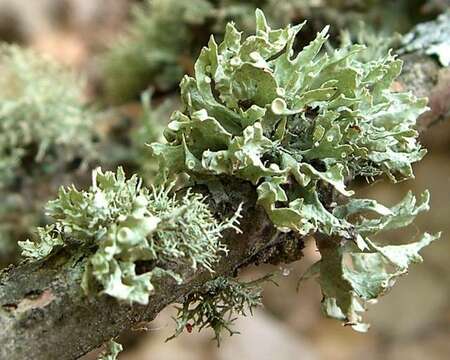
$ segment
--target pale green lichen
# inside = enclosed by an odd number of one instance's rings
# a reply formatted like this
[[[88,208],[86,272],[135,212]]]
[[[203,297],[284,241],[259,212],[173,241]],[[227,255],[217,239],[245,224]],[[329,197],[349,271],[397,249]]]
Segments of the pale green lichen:
[[[428,210],[429,195],[426,191],[419,201],[410,193],[398,205],[388,208],[370,199],[354,199],[345,179],[385,175],[393,181],[414,177],[411,165],[426,154],[417,141],[416,118],[426,110],[426,100],[416,98],[410,94],[393,92],[391,85],[401,70],[401,62],[388,52],[379,58],[364,55],[364,46],[350,45],[327,53],[321,49],[327,41],[327,28],[297,54],[293,50],[296,37],[303,24],[272,31],[261,11],[256,11],[256,34],[245,39],[232,23],[227,25],[223,42],[218,45],[212,37],[195,64],[195,77],[186,76],[181,83],[181,95],[184,109],[173,114],[165,132],[166,143],[152,143],[153,152],[161,161],[162,178],[189,178],[191,183],[200,182],[214,187],[221,176],[234,177],[253,183],[258,194],[257,202],[280,231],[315,236],[322,258],[304,277],[317,276],[322,289],[324,313],[362,331],[368,329],[361,316],[366,303],[376,299],[391,288],[397,277],[405,274],[410,263],[422,261],[419,251],[440,235],[425,234],[419,241],[406,245],[378,245],[372,237],[385,230],[394,230],[409,225],[419,213]],[[40,229],[37,242],[21,242],[25,256],[36,258],[47,257],[59,247],[76,244],[94,253],[88,259],[82,285],[86,293],[104,293],[124,301],[146,304],[154,288],[154,277],[171,276],[177,281],[184,280],[166,264],[179,264],[209,270],[226,249],[220,241],[222,230],[235,227],[238,215],[222,223],[217,221],[200,195],[188,193],[177,199],[165,188],[146,190],[135,176],[127,180],[120,169],[117,174],[94,171],[93,185],[88,191],[80,192],[73,187],[61,190],[58,199],[48,204],[47,212],[56,222]],[[241,313],[260,302],[260,291],[249,291],[220,277],[207,285],[206,290],[193,292],[179,310],[177,334],[189,325],[212,326],[218,339],[221,330],[233,331],[229,326],[231,311]]]
[[[17,241],[26,238],[37,225],[44,224],[46,220],[41,208],[48,198],[54,196],[56,187],[70,176],[73,182],[75,171],[97,158],[94,123],[95,112],[88,107],[84,98],[84,82],[75,73],[31,50],[12,45],[0,44],[0,215],[0,267],[15,262],[17,250]]]
[[[410,32],[403,37],[402,42],[402,46],[399,51],[399,53],[406,53],[417,52],[429,55],[436,55],[443,67],[444,66],[450,66],[450,10],[447,11],[439,16],[436,20],[419,24],[413,28]]]
[[[332,22],[336,29],[350,28],[359,21],[376,23],[382,17],[385,30],[407,28],[411,19],[406,16],[399,18],[398,14],[407,13],[412,6],[407,0],[389,2],[378,0],[337,0],[331,1],[299,0],[193,0],[186,2],[175,0],[148,0],[132,8],[129,30],[102,56],[102,69],[105,85],[105,94],[109,101],[122,102],[137,98],[150,84],[159,90],[166,91],[175,89],[182,76],[192,70],[193,61],[211,32],[219,39],[223,39],[225,24],[233,20],[245,34],[250,33],[254,28],[253,13],[258,6],[263,9],[273,24],[280,26],[314,17],[309,32],[320,24]],[[305,39],[300,39],[299,43],[304,43]]]
[[[0,188],[7,186],[18,177],[35,172],[51,173],[60,170],[57,166],[80,158],[85,161],[94,157],[94,145],[93,114],[87,109],[83,99],[83,87],[77,76],[59,65],[31,51],[16,46],[2,44],[0,48],[0,71],[2,75],[0,79]],[[23,162],[26,157],[32,158],[34,166],[24,165]]]
[[[131,16],[132,18],[127,34],[123,36],[103,55],[102,66],[105,82],[105,90],[108,99],[114,102],[121,102],[135,98],[150,84],[160,90],[166,91],[176,86],[184,74],[191,69],[193,60],[207,38],[202,38],[202,34],[214,33],[219,36],[223,36],[223,30],[226,23],[231,20],[235,21],[246,29],[252,29],[254,25],[252,14],[257,6],[262,6],[268,9],[273,18],[279,19],[280,23],[289,22],[295,14],[311,7],[310,0],[294,0],[284,1],[281,7],[278,1],[270,0],[257,1],[251,0],[197,0],[186,2],[175,0],[149,0],[132,8]],[[160,29],[164,29],[163,36]]]
[[[163,170],[173,174],[185,171],[194,179],[210,178],[222,174],[232,175],[251,182],[257,186],[259,196],[258,203],[264,207],[275,224],[281,229],[296,230],[303,234],[318,230],[330,233],[345,229],[333,215],[324,208],[317,197],[317,186],[327,185],[334,188],[344,196],[352,195],[343,182],[346,175],[372,177],[385,173],[393,180],[412,177],[411,163],[421,159],[425,152],[416,141],[417,132],[414,128],[416,118],[426,110],[426,99],[417,99],[409,93],[393,93],[389,88],[401,68],[401,61],[388,54],[383,58],[365,63],[358,60],[358,53],[364,49],[357,44],[342,50],[335,50],[331,56],[319,52],[326,40],[327,28],[295,57],[292,53],[293,42],[302,25],[275,30],[269,28],[261,12],[257,12],[257,33],[242,41],[239,33],[232,24],[228,24],[224,42],[218,46],[212,37],[208,47],[203,49],[196,63],[195,78],[186,76],[180,85],[185,111],[174,113],[165,134],[168,144],[152,144],[153,150],[163,160]]]
[[[429,193],[425,192],[418,203],[413,195],[409,192],[404,199],[396,205],[389,209],[373,200],[365,199],[353,199],[334,209],[334,215],[347,220],[353,218],[354,241],[350,242],[338,237],[327,238],[318,241],[318,245],[322,259],[310,268],[303,278],[314,276],[318,278],[324,297],[322,304],[323,312],[328,316],[339,319],[359,331],[366,331],[369,325],[362,322],[361,312],[365,311],[365,306],[368,301],[374,300],[383,295],[393,287],[397,278],[407,273],[409,264],[422,262],[422,258],[419,254],[420,250],[438,238],[440,234],[433,235],[426,233],[416,242],[403,245],[389,245],[383,246],[377,245],[370,237],[389,230],[400,229],[412,223],[417,215],[424,211],[428,211]],[[370,218],[363,217],[363,213],[371,213]]]
[[[423,261],[418,252],[439,236],[425,234],[419,241],[408,245],[386,246],[377,246],[369,241],[370,251],[363,252],[351,245],[329,239],[319,244],[322,259],[311,268],[303,277],[317,276],[323,293],[322,309],[325,315],[343,321],[345,325],[351,326],[358,331],[367,331],[369,324],[363,323],[361,313],[365,311],[367,302],[376,300],[393,287],[397,278],[407,273],[408,266],[412,263]],[[394,270],[388,270],[393,266]]]
[[[239,333],[232,328],[234,322],[239,315],[244,316],[248,313],[252,314],[254,308],[261,305],[262,298],[260,285],[263,281],[267,281],[270,276],[258,280],[246,283],[223,277],[219,277],[205,284],[204,290],[193,293],[187,296],[181,307],[177,307],[177,315],[175,319],[177,326],[175,334],[168,339],[172,339],[179,335],[186,329],[191,332],[194,327],[200,331],[205,328],[211,328],[214,332],[214,339],[219,347],[223,333],[227,331],[230,336]]]
[[[244,39],[232,23],[227,25],[223,43],[217,44],[212,36],[207,47],[203,48],[195,65],[195,77],[186,76],[181,83],[181,93],[184,109],[173,114],[165,133],[168,144],[156,143],[151,147],[161,161],[161,173],[168,178],[184,172],[193,181],[207,183],[222,175],[234,176],[254,183],[258,193],[258,204],[263,206],[275,226],[282,231],[295,231],[302,235],[317,233],[339,239],[332,250],[323,247],[320,273],[325,311],[328,315],[342,319],[359,330],[364,329],[355,299],[365,300],[376,298],[391,286],[391,279],[406,271],[403,265],[421,258],[416,252],[400,264],[388,256],[367,237],[375,233],[408,225],[419,212],[428,209],[428,194],[417,207],[411,193],[396,207],[388,209],[371,200],[352,199],[353,191],[347,189],[345,178],[365,177],[369,180],[383,174],[394,182],[413,177],[411,164],[422,159],[426,151],[417,143],[416,118],[426,110],[426,99],[417,99],[411,93],[394,93],[390,87],[401,70],[402,62],[389,53],[377,59],[368,59],[361,55],[365,48],[360,45],[351,45],[328,54],[320,50],[327,41],[327,27],[296,55],[293,49],[295,38],[304,24],[277,30],[270,29],[262,12],[258,10],[256,14],[256,34]],[[348,281],[349,273],[340,259],[343,255],[355,257],[354,274],[369,286],[373,285],[372,272],[386,272],[384,286],[377,286],[370,296],[357,288],[357,281]],[[341,195],[343,204],[338,207],[322,195],[327,188]],[[380,219],[354,221],[355,214],[374,211],[380,215]],[[436,237],[426,234],[415,246],[416,251]],[[392,246],[404,257],[410,248]],[[394,272],[388,272],[389,266],[394,266]]]
[[[349,48],[355,44],[364,45],[364,49],[358,53],[358,60],[365,63],[379,59],[384,57],[391,51],[398,48],[400,46],[402,37],[399,33],[389,33],[385,31],[379,31],[363,22],[359,23],[357,28],[351,30],[353,31],[346,30],[340,31],[340,41],[339,48]]]
[[[225,23],[232,19],[249,29],[254,26],[251,16],[256,7],[256,2],[252,0],[241,1],[233,0],[194,0],[187,2],[175,0],[149,0],[132,8],[132,19],[127,34],[119,39],[102,58],[106,94],[108,99],[114,102],[121,102],[135,98],[150,84],[160,90],[166,91],[176,86],[184,74],[191,69],[193,59],[207,38],[202,38],[202,33],[207,35],[211,32],[218,34],[222,34]],[[286,18],[293,13],[292,9],[309,6],[304,0],[297,0],[286,2],[283,7],[275,6],[273,0],[265,0],[257,3],[263,3],[277,12],[282,12],[277,16]],[[160,29],[164,31],[163,36]]]
[[[158,162],[153,156],[148,144],[154,142],[163,141],[163,131],[167,122],[166,120],[175,107],[175,100],[170,98],[156,106],[152,106],[151,102],[152,98],[152,91],[145,91],[141,97],[141,101],[143,112],[139,118],[136,128],[132,130],[130,135],[131,143],[131,150],[129,154],[130,161],[138,166],[138,174],[143,178],[146,183],[151,184],[158,174]]]
[[[98,360],[116,360],[119,353],[123,350],[123,346],[120,344],[112,340],[111,340],[107,343],[106,344],[106,348],[102,351],[97,359]]]
[[[182,282],[180,275],[168,269],[167,264],[184,264],[194,269],[203,268],[213,272],[212,266],[218,259],[219,254],[226,253],[226,248],[220,241],[221,233],[225,230],[231,228],[238,230],[236,226],[240,210],[229,220],[220,223],[215,219],[201,195],[188,192],[178,200],[172,193],[170,187],[148,190],[141,185],[141,181],[135,176],[127,180],[120,167],[117,174],[110,172],[103,173],[99,170],[93,171],[93,186],[87,191],[78,191],[74,187],[62,188],[57,199],[48,203],[46,213],[56,221],[52,224],[38,230],[37,241],[26,241],[20,243],[24,256],[36,259],[44,258],[52,253],[57,247],[72,244],[95,248],[95,253],[89,258],[83,278],[82,286],[87,294],[100,292],[124,301],[146,304],[149,296],[154,290],[152,281],[154,277],[171,276],[178,282]]]

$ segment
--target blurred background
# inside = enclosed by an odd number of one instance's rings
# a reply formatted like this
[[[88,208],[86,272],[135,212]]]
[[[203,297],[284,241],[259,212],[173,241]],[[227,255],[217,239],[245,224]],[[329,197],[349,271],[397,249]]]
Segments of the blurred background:
[[[43,166],[37,153],[38,139],[24,144],[24,152],[10,181],[0,185],[0,262],[3,267],[17,259],[16,241],[32,236],[34,227],[47,222],[41,206],[55,194],[59,185],[74,183],[82,187],[90,182],[90,169],[100,164],[106,169],[124,165],[128,173],[137,172],[149,183],[157,170],[144,144],[158,139],[171,111],[178,106],[177,85],[183,74],[192,72],[193,61],[211,33],[221,37],[225,22],[233,19],[244,32],[252,28],[254,7],[262,7],[274,26],[308,19],[308,23],[298,46],[304,45],[326,24],[332,24],[331,42],[339,45],[344,28],[352,34],[360,33],[363,22],[365,32],[394,45],[398,38],[391,34],[408,32],[416,23],[432,19],[450,7],[448,0],[404,0],[394,1],[372,0],[292,0],[280,1],[194,0],[190,1],[168,0],[140,1],[120,0],[0,0],[0,42],[28,47],[35,54],[60,64],[82,82],[79,102],[89,111],[93,149],[88,159],[77,153],[73,158],[60,160],[57,170]],[[410,188],[416,195],[428,188],[432,195],[431,210],[420,216],[408,233],[393,236],[404,236],[405,243],[421,232],[443,231],[442,239],[423,251],[425,263],[411,267],[410,274],[399,282],[392,292],[369,310],[368,317],[372,327],[367,334],[360,334],[320,315],[320,289],[314,281],[307,282],[296,292],[298,278],[318,257],[312,242],[308,243],[303,260],[279,269],[278,287],[268,283],[264,292],[264,305],[251,317],[239,319],[235,327],[243,334],[225,338],[218,349],[210,331],[187,333],[167,343],[163,341],[174,332],[173,309],[167,309],[153,322],[124,335],[120,340],[126,349],[118,358],[129,360],[214,359],[221,360],[244,359],[248,360],[329,359],[401,360],[450,359],[450,241],[450,120],[434,126],[420,139],[429,152],[424,160],[415,166],[416,179],[393,185],[384,179],[371,184],[359,183],[354,188],[362,195],[372,197],[387,205],[397,203]],[[243,276],[253,279],[275,269],[263,266],[248,269]],[[0,79],[5,76],[5,55],[0,51]],[[59,141],[49,145],[54,153],[61,151]],[[83,358],[95,359],[95,352]]]

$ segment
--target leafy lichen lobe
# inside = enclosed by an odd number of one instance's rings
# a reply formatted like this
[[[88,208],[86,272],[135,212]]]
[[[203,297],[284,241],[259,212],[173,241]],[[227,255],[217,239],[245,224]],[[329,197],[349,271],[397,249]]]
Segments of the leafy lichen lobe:
[[[394,278],[405,272],[408,264],[421,259],[417,251],[437,237],[427,234],[418,242],[410,245],[379,247],[369,237],[374,234],[408,225],[418,213],[428,209],[428,193],[424,194],[419,206],[411,193],[391,210],[370,199],[354,199],[346,180],[360,176],[370,180],[382,174],[394,182],[413,177],[411,164],[422,159],[426,152],[417,141],[416,118],[427,110],[426,99],[418,99],[411,94],[392,91],[392,84],[401,71],[402,62],[389,52],[378,58],[364,56],[365,46],[352,45],[326,52],[322,48],[327,41],[328,28],[323,29],[311,43],[295,54],[294,44],[303,24],[272,30],[261,11],[256,10],[256,34],[244,38],[231,22],[227,25],[223,41],[218,45],[212,36],[196,62],[194,77],[185,76],[181,84],[181,93],[184,109],[173,114],[165,133],[167,144],[155,143],[151,148],[161,160],[161,169],[168,177],[184,172],[194,181],[209,182],[224,174],[249,181],[257,188],[259,205],[263,207],[274,224],[280,231],[324,235],[329,239],[318,243],[334,244],[320,247],[322,259],[311,271],[319,276],[324,296],[323,306],[326,314],[343,320],[358,330],[366,330],[359,313],[365,309],[360,303],[377,298],[392,286]],[[321,195],[325,188],[341,196],[329,200]],[[348,269],[344,258],[351,256],[354,266]],[[363,217],[368,212],[376,216],[371,219]]]

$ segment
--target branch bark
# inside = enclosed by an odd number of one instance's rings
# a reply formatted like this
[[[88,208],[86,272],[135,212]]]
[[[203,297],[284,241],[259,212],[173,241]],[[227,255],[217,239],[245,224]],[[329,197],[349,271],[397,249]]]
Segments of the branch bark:
[[[436,60],[426,55],[412,54],[408,54],[401,57],[404,63],[402,72],[397,81],[398,89],[402,91],[410,91],[415,95],[419,97],[428,97],[428,106],[431,108],[418,119],[418,128],[420,132],[424,132],[430,127],[441,121],[446,120],[450,118],[450,67],[441,67]]]
[[[263,209],[255,206],[256,198],[255,191],[248,183],[227,183],[227,193],[230,199],[228,206],[245,201],[244,216],[241,222],[242,235],[228,232],[224,235],[224,240],[231,252],[216,265],[214,274],[204,271],[193,272],[189,267],[173,269],[183,275],[184,283],[179,285],[169,278],[160,280],[148,306],[132,306],[120,303],[104,295],[91,300],[82,295],[80,281],[87,258],[79,249],[66,249],[43,261],[35,263],[27,263],[5,269],[0,275],[0,358],[12,360],[18,359],[51,360],[75,359],[97,347],[109,339],[143,321],[151,321],[165,307],[199,288],[213,277],[220,275],[233,275],[243,266],[259,261],[274,248],[284,241],[284,237],[273,228]],[[441,68],[434,60],[426,56],[406,55],[404,70],[397,83],[399,90],[410,90],[419,96],[429,96],[431,110],[419,119],[418,126],[422,131],[440,119],[448,118],[450,114],[450,69]]]

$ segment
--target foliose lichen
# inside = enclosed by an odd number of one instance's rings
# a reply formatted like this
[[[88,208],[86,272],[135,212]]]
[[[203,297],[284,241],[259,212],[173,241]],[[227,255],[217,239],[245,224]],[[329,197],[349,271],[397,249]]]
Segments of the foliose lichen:
[[[358,21],[377,23],[379,19],[383,18],[382,27],[389,31],[410,28],[411,17],[397,15],[411,11],[411,2],[406,0],[391,1],[371,0],[335,0],[331,1],[301,0],[193,0],[186,2],[175,0],[148,0],[132,8],[131,19],[128,30],[102,57],[102,70],[105,83],[105,95],[108,100],[118,103],[138,98],[140,93],[150,84],[160,91],[169,91],[175,89],[183,74],[191,72],[193,61],[211,32],[219,39],[223,39],[225,24],[233,20],[246,35],[254,30],[254,22],[252,15],[257,7],[262,8],[272,23],[280,26],[305,19],[315,18],[309,25],[309,32],[323,24],[329,23],[336,24],[335,29],[353,28]],[[306,42],[301,38],[300,43]]]
[[[196,0],[186,2],[175,0],[148,0],[132,9],[132,20],[127,33],[105,53],[102,60],[105,83],[105,88],[108,99],[114,102],[122,102],[138,96],[150,83],[158,89],[164,91],[176,87],[182,77],[192,66],[192,59],[203,44],[202,34],[212,32],[220,34],[223,30],[224,25],[229,19],[233,19],[245,25],[255,8],[254,0],[247,1],[225,0],[226,1]],[[303,3],[303,0],[296,0],[288,5],[289,9],[295,8],[295,3]],[[161,35],[161,29],[164,29],[164,35]],[[264,0],[264,4],[272,2]]]
[[[181,96],[184,109],[173,114],[165,132],[167,144],[155,143],[151,147],[161,161],[161,171],[169,178],[185,172],[193,182],[211,183],[224,174],[252,182],[258,191],[258,204],[264,208],[275,226],[281,231],[293,231],[302,235],[321,234],[336,240],[321,242],[322,259],[313,269],[318,269],[324,297],[323,308],[327,315],[341,319],[358,330],[367,329],[359,314],[363,309],[361,302],[377,298],[391,287],[395,278],[405,272],[410,262],[422,260],[417,251],[439,236],[426,234],[416,244],[380,247],[369,238],[373,234],[409,225],[418,213],[428,209],[428,193],[423,194],[417,206],[415,196],[408,194],[402,202],[390,209],[379,204],[374,200],[353,198],[354,192],[348,189],[346,179],[364,177],[369,180],[383,174],[394,182],[413,177],[411,164],[422,159],[426,152],[417,141],[416,118],[426,110],[426,99],[419,99],[408,93],[393,92],[391,85],[400,72],[402,62],[389,52],[376,59],[366,59],[360,56],[365,46],[352,45],[326,53],[322,48],[327,40],[328,27],[318,33],[316,39],[295,54],[293,47],[295,39],[304,24],[271,30],[261,10],[256,10],[256,33],[244,39],[232,22],[227,25],[223,42],[218,45],[212,36],[207,47],[203,48],[196,63],[194,76],[185,76],[181,83]],[[340,195],[330,200],[323,196],[326,189]],[[348,255],[354,260],[349,269],[345,259]],[[375,216],[369,220],[363,216],[368,212]]]
[[[97,359],[98,360],[116,360],[119,353],[123,350],[123,346],[113,340],[110,340],[110,341],[106,343],[106,347],[105,348],[99,355]]]

